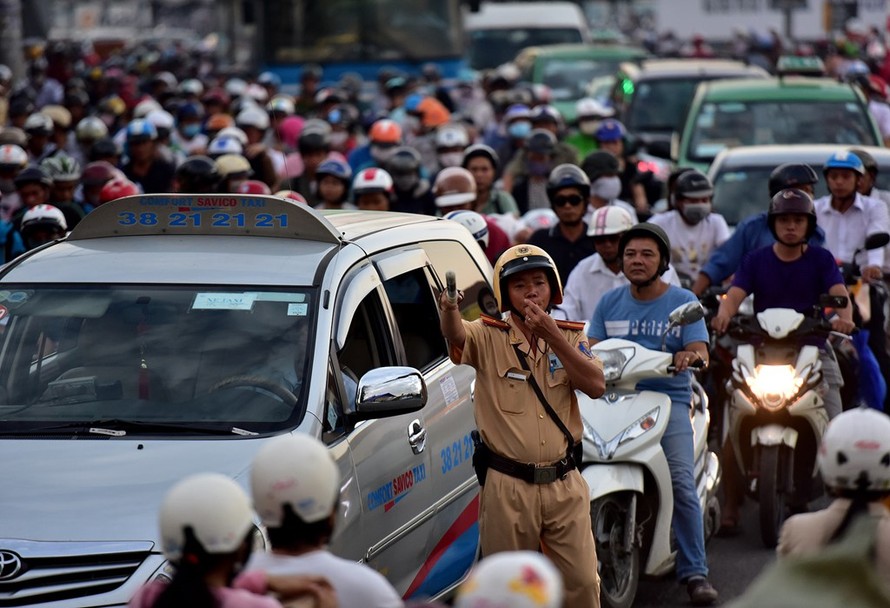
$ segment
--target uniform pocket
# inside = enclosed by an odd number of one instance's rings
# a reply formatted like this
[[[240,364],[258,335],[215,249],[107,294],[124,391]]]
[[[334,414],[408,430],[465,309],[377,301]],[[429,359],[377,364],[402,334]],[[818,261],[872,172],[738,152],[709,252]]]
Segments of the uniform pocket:
[[[561,369],[557,369],[552,373],[548,375],[547,382],[549,387],[555,387],[561,385],[565,385],[569,383],[569,379],[567,373],[565,369],[559,368]]]
[[[519,414],[523,413],[523,397],[529,389],[528,382],[529,372],[515,367],[500,369],[498,373],[499,377],[498,389],[496,393],[496,399],[499,410],[505,413],[512,414]]]

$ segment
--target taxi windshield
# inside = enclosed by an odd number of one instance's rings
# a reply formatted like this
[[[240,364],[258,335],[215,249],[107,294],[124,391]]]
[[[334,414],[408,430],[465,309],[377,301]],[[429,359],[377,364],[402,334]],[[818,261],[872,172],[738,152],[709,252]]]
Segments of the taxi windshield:
[[[274,291],[224,287],[176,288],[148,286],[63,286],[5,285],[0,294],[0,434],[105,434],[111,436],[142,434],[215,434],[248,435],[297,426],[304,414],[317,293],[310,289]]]

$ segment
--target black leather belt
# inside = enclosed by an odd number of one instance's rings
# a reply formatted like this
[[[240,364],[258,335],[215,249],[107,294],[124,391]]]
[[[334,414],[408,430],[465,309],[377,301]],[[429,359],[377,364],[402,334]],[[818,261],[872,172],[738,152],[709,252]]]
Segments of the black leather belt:
[[[533,484],[544,484],[551,483],[563,478],[572,470],[577,467],[573,459],[565,459],[549,465],[538,465],[531,463],[521,463],[501,456],[489,450],[488,457],[488,467],[506,475],[514,477]]]

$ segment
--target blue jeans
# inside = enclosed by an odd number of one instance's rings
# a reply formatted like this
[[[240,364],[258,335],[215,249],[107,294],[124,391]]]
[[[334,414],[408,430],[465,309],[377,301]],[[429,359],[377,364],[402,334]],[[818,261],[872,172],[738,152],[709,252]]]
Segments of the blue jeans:
[[[693,432],[689,414],[689,404],[672,400],[671,414],[666,431],[661,441],[661,445],[667,459],[671,475],[674,498],[672,525],[677,544],[678,552],[676,567],[677,578],[681,583],[693,576],[707,576],[708,570],[704,542],[703,517],[695,485],[694,468]]]

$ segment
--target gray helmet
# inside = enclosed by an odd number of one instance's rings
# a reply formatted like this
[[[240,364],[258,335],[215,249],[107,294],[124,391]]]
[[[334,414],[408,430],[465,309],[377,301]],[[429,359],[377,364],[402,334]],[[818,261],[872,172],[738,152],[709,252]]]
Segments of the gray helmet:
[[[677,178],[674,187],[674,193],[677,200],[685,198],[700,198],[713,195],[713,185],[706,175],[697,170],[691,170],[683,173]]]
[[[648,222],[642,222],[634,226],[622,234],[619,241],[619,259],[623,259],[625,249],[630,240],[642,237],[649,238],[655,241],[661,254],[661,258],[658,276],[662,275],[667,271],[670,261],[670,257],[671,247],[669,238],[665,231],[659,226]]]
[[[805,191],[794,188],[788,188],[779,191],[771,200],[767,218],[769,228],[775,239],[781,242],[775,229],[776,219],[779,215],[796,214],[807,216],[808,228],[804,240],[809,240],[815,232],[817,220],[813,199]]]

